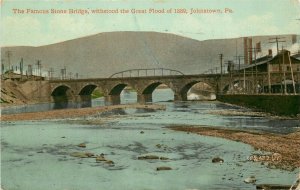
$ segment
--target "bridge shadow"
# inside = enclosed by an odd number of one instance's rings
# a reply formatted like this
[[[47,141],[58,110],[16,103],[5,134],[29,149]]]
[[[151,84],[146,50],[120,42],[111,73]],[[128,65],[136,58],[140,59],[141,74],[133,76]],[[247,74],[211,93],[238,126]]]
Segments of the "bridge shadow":
[[[136,99],[137,94],[136,90],[127,84],[123,83],[119,84],[118,84],[111,89],[108,95],[108,96],[105,97],[105,104],[108,105],[116,105],[121,104],[136,103],[137,101],[137,97]],[[131,95],[134,94],[135,96]]]
[[[54,103],[53,109],[62,109],[67,108],[69,107],[70,99],[72,99],[72,93],[70,87],[69,87],[65,85],[61,85],[54,89],[54,90],[51,95],[52,98]]]
[[[98,87],[97,86],[93,84],[88,84],[90,85],[87,85],[81,89],[78,95],[77,102],[79,108],[90,107],[92,106],[92,93],[93,95],[94,96],[100,96],[100,92],[94,90]]]

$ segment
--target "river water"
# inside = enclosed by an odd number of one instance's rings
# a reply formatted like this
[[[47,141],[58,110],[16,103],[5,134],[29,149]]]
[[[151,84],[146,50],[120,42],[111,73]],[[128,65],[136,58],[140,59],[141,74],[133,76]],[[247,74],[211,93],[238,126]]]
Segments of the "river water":
[[[295,180],[297,171],[286,171],[278,169],[271,169],[259,163],[247,161],[249,156],[259,152],[248,145],[218,138],[202,136],[173,131],[164,127],[172,125],[195,125],[218,126],[232,128],[240,128],[248,130],[260,130],[278,133],[289,133],[299,129],[300,122],[296,120],[284,120],[247,116],[223,116],[211,114],[210,111],[227,110],[250,111],[246,109],[227,105],[215,101],[197,102],[159,102],[163,100],[168,100],[170,93],[166,90],[161,90],[152,98],[156,102],[167,105],[166,111],[154,111],[137,109],[115,110],[88,117],[71,119],[36,121],[1,122],[1,185],[4,190],[93,190],[97,189],[152,190],[223,189],[255,189],[255,185],[243,183],[244,179],[252,175],[256,177],[258,183],[290,184]],[[90,152],[96,154],[104,154],[106,158],[113,161],[114,165],[103,163],[97,163],[94,158],[77,158],[69,155],[74,152]],[[170,160],[137,160],[138,156],[151,154],[166,157]],[[135,93],[127,93],[122,96],[122,103],[135,102]],[[212,158],[218,156],[223,158],[225,163],[211,163]],[[163,171],[155,171],[158,166],[168,166],[173,170]],[[93,102],[94,106],[102,104],[103,100],[99,99]],[[85,143],[87,147],[83,148],[75,146],[81,143]]]

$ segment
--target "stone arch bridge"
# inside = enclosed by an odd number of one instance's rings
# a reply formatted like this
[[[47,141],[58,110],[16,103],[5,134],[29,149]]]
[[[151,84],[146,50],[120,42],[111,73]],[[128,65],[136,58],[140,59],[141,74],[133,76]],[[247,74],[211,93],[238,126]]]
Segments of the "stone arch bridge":
[[[207,84],[211,86],[216,91],[218,91],[218,76],[211,76],[201,77],[198,75],[177,75],[175,76],[162,76],[134,77],[112,78],[87,79],[69,80],[55,80],[49,81],[48,92],[49,97],[51,102],[60,101],[56,98],[63,97],[69,101],[83,102],[87,102],[91,100],[91,95],[94,89],[98,87],[102,92],[105,98],[105,101],[109,104],[120,104],[120,95],[125,87],[130,87],[137,92],[137,102],[139,103],[152,102],[152,93],[159,85],[163,84],[169,87],[173,92],[175,101],[183,101],[187,100],[187,93],[192,86],[197,83],[202,82]]]
[[[216,74],[184,75],[173,75],[151,76],[119,76],[116,78],[100,78],[61,80],[53,80],[38,82],[38,88],[31,94],[30,98],[42,102],[91,102],[91,95],[94,89],[98,87],[102,92],[105,98],[107,104],[120,104],[120,95],[123,89],[128,86],[137,91],[137,102],[139,103],[152,102],[152,92],[161,84],[167,85],[174,93],[174,101],[183,101],[187,100],[187,93],[192,86],[197,83],[202,82],[207,84],[214,89],[214,94],[225,93],[232,85],[238,81],[247,85],[248,91],[243,93],[253,93],[252,87],[255,82],[263,86],[268,86],[268,78],[267,73],[263,73],[257,74],[254,81],[254,75],[251,73],[247,73],[243,76],[240,72],[240,74],[222,74],[224,75]],[[271,83],[281,83],[280,74],[273,75]],[[296,82],[299,83],[299,73],[294,73],[297,80]]]

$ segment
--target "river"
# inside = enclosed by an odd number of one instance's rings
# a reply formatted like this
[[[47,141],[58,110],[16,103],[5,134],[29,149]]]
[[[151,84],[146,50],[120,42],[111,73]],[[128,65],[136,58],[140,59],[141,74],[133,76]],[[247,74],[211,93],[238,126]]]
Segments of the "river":
[[[161,89],[153,96],[153,101],[167,106],[166,111],[155,111],[137,109],[115,110],[88,117],[71,119],[31,121],[1,122],[1,187],[6,190],[89,190],[101,189],[144,190],[185,190],[192,189],[196,190],[235,189],[255,189],[255,185],[243,183],[244,179],[252,175],[256,177],[258,183],[292,184],[298,171],[289,171],[268,168],[260,163],[247,161],[249,156],[260,152],[247,145],[242,143],[211,137],[207,137],[170,130],[164,127],[172,125],[194,125],[217,126],[250,130],[260,130],[277,133],[289,133],[299,129],[300,124],[299,120],[284,120],[264,117],[250,116],[226,116],[214,115],[210,111],[225,110],[241,111],[245,112],[249,110],[212,101],[205,101],[169,102],[170,92],[166,89]],[[78,158],[70,156],[71,153],[84,151],[99,154],[103,153],[105,157],[113,161],[115,165],[110,165],[103,163],[97,163],[94,158]],[[138,156],[151,154],[166,157],[170,160],[137,160]],[[130,92],[122,95],[122,103],[135,102],[135,93]],[[223,158],[225,163],[211,163],[212,158],[218,156]],[[161,171],[155,170],[160,166],[168,166],[173,170]],[[98,99],[93,102],[94,106],[101,105],[104,100]],[[86,143],[86,149],[75,146],[81,143]]]

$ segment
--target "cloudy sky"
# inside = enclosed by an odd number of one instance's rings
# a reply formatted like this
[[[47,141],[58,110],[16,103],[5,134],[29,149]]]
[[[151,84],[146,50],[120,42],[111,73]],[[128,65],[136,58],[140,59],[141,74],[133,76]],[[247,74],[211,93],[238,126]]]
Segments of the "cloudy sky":
[[[103,32],[120,31],[152,31],[177,34],[199,40],[240,37],[243,36],[266,35],[295,34],[300,34],[300,14],[300,0],[188,0],[184,1],[162,0],[91,0],[87,1],[81,0],[63,0],[59,1],[47,0],[2,0],[1,5],[1,46],[27,45],[32,46],[37,46],[49,44]],[[89,14],[52,14],[50,9],[61,10],[87,10]],[[119,13],[109,14],[93,14],[91,10],[104,9],[114,10],[118,9]],[[205,13],[191,14],[190,9],[209,10],[220,10],[222,13]],[[148,12],[150,8],[157,9],[164,9],[166,13],[160,14],[153,14]],[[174,13],[175,9],[187,9],[187,14],[180,14]],[[131,9],[140,10],[146,10],[146,13],[132,14]],[[24,10],[24,13],[15,13],[14,9]],[[120,13],[122,9],[126,9],[130,12],[126,14]],[[166,12],[172,8],[171,14]],[[225,9],[233,11],[225,13]],[[27,9],[31,10],[27,14]],[[31,13],[35,11],[40,13]],[[48,10],[48,14],[44,12]]]

